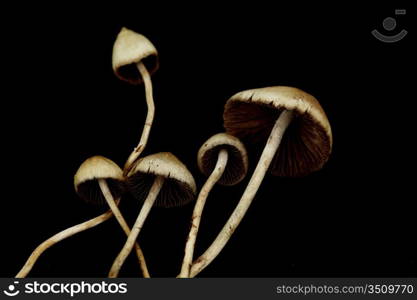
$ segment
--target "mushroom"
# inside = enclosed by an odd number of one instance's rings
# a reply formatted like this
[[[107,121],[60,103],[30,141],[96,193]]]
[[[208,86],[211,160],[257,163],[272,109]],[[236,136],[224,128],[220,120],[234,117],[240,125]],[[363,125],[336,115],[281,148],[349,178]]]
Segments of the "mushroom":
[[[184,164],[179,161],[174,155],[168,152],[163,152],[140,158],[128,174],[127,184],[134,197],[140,200],[144,201],[141,209],[135,222],[131,232],[124,246],[114,261],[109,274],[109,278],[116,278],[122,266],[131,251],[134,244],[153,205],[167,207],[179,206],[188,203],[194,199],[196,192],[196,185],[193,177]]]
[[[131,231],[116,203],[114,199],[120,199],[124,190],[124,180],[123,173],[119,166],[112,161],[102,156],[95,156],[88,159],[82,163],[74,177],[74,183],[75,189],[79,196],[83,198],[85,201],[100,204],[105,201],[106,201],[126,235],[129,236]],[[150,276],[143,253],[138,243],[135,243],[135,250],[144,277],[149,278]]]
[[[274,175],[281,176],[300,177],[321,169],[328,159],[332,149],[332,134],[329,122],[325,113],[317,100],[311,95],[296,88],[281,86],[277,86],[244,91],[236,94],[227,101],[223,117],[226,132],[241,139],[245,143],[257,145],[266,144],[251,178],[237,206],[212,244],[193,264],[189,276],[194,277],[210,263],[221,251],[226,244],[244,216],[252,201],[268,169]]]
[[[74,186],[77,193],[82,199],[89,203],[97,204],[101,204],[106,200],[111,209],[105,213],[93,219],[71,227],[56,234],[39,245],[32,253],[23,267],[16,276],[18,278],[26,277],[42,253],[50,247],[66,238],[93,227],[102,223],[110,218],[114,214],[117,220],[127,235],[131,232],[117,205],[124,189],[122,170],[112,161],[101,156],[94,156],[84,161],[77,171],[74,177]],[[149,275],[141,248],[137,244],[135,248],[144,277],[149,277]],[[118,199],[115,202],[114,198]]]
[[[151,76],[158,68],[158,54],[156,49],[152,43],[144,36],[126,28],[122,28],[116,39],[113,49],[113,54],[112,63],[114,72],[117,77],[132,84],[137,85],[143,82],[145,86],[145,90],[147,106],[147,114],[140,140],[137,146],[130,155],[124,167],[125,176],[133,164],[138,158],[146,146],[150,132],[154,117],[155,110],[153,96]]]
[[[178,277],[183,278],[189,277],[190,268],[192,264],[193,254],[202,214],[206,200],[211,190],[216,183],[230,186],[239,183],[246,175],[248,167],[248,159],[246,150],[243,144],[235,137],[225,133],[220,133],[213,136],[206,141],[198,151],[197,159],[199,168],[202,173],[209,177],[201,189],[196,202],[192,216],[190,229],[185,248],[185,253],[182,265],[181,271]]]

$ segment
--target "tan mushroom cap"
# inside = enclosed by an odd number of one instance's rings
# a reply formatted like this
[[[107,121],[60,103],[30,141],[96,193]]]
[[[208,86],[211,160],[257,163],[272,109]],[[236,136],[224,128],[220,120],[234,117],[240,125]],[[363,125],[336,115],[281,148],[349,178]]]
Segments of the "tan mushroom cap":
[[[219,133],[209,138],[199,149],[197,157],[198,166],[201,172],[207,176],[211,174],[216,164],[220,150],[225,149],[228,153],[228,160],[223,174],[218,181],[219,184],[226,185],[233,185],[239,183],[244,178],[247,173],[248,167],[248,158],[246,149],[239,139],[226,133]]]
[[[327,116],[315,97],[297,88],[282,86],[271,87],[247,90],[236,94],[227,101],[223,115],[226,132],[239,138],[245,143],[263,147],[279,115],[284,109],[294,111],[294,118],[284,134],[283,139],[271,165],[270,170],[273,175],[294,177],[303,176],[320,169],[328,159],[332,149],[332,132]]]
[[[117,37],[113,47],[113,56],[112,61],[113,69],[117,77],[132,84],[138,84],[142,83],[142,78],[136,66],[137,63],[142,61],[145,65],[149,73],[152,74],[158,69],[158,54],[154,45],[144,36],[133,31],[123,27]]]
[[[94,156],[87,159],[81,164],[74,177],[74,186],[78,195],[86,201],[98,204],[103,203],[104,197],[101,192],[97,182],[100,179],[106,179],[109,188],[114,197],[120,197],[123,192],[123,173],[120,167],[112,161],[102,156]]]
[[[135,198],[142,200],[146,198],[148,192],[153,183],[155,176],[161,176],[165,178],[164,183],[155,203],[156,206],[167,207],[180,206],[192,201],[195,197],[197,189],[195,181],[192,175],[185,165],[175,157],[172,153],[166,152],[161,152],[144,157],[138,160],[137,164],[129,172],[127,182],[130,190]]]

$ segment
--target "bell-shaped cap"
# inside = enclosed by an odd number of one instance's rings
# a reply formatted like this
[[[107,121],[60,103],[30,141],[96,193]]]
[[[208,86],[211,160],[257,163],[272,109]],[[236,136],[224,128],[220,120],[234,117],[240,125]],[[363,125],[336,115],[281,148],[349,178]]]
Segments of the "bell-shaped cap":
[[[140,200],[145,199],[153,183],[156,176],[160,176],[164,177],[164,182],[155,202],[155,206],[166,207],[171,207],[184,205],[194,199],[197,191],[195,181],[192,175],[184,164],[177,159],[174,155],[168,152],[161,152],[144,157],[138,160],[134,167],[129,171],[127,181],[128,187],[134,197]]]
[[[217,182],[223,185],[234,185],[240,182],[244,178],[247,173],[248,167],[248,158],[246,149],[239,139],[226,133],[219,133],[209,138],[201,147],[198,152],[197,159],[199,168],[202,173],[208,176],[212,173],[217,161],[220,150],[225,149],[228,153],[228,160],[223,174]]]
[[[270,170],[273,175],[294,177],[303,176],[320,169],[328,159],[332,149],[332,132],[327,116],[316,98],[300,89],[282,86],[271,87],[248,90],[235,94],[226,103],[223,116],[226,132],[241,139],[247,145],[253,145],[263,148],[278,117],[283,110],[291,110],[294,114],[294,118],[284,134],[282,141],[271,165]]]
[[[153,74],[158,68],[158,54],[156,49],[152,43],[144,36],[126,28],[122,28],[116,39],[113,48],[113,56],[112,61],[113,69],[117,77],[132,84],[139,84],[143,82],[142,77],[137,67],[137,62],[142,62],[145,66],[150,74]]]
[[[123,194],[124,188],[124,182],[123,173],[120,167],[112,161],[102,156],[93,156],[84,161],[80,166],[74,177],[74,186],[78,195],[87,202],[95,204],[102,204],[106,202],[98,183],[98,179],[105,179],[110,191],[115,199],[119,198]]]

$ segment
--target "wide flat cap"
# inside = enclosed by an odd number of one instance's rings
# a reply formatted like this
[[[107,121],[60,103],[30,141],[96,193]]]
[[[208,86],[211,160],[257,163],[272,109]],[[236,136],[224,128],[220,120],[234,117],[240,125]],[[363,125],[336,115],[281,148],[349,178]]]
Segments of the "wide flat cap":
[[[294,118],[284,134],[283,139],[271,165],[270,170],[273,175],[294,177],[303,176],[320,169],[328,159],[332,149],[332,132],[327,116],[315,97],[297,88],[282,86],[271,87],[247,90],[236,94],[227,101],[223,115],[226,132],[239,138],[248,145],[264,146],[277,118],[283,110],[290,110],[294,112]]]

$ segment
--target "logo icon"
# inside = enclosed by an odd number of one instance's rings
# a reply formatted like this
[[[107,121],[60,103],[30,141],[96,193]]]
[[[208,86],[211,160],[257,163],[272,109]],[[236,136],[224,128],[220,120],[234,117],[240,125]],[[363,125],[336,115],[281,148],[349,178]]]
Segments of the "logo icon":
[[[16,289],[16,285],[20,283],[18,281],[14,281],[14,283],[9,285],[7,289],[3,291],[5,295],[12,297],[13,297],[19,294],[20,292],[20,291]]]
[[[379,32],[379,31],[375,29],[371,32],[374,37],[383,42],[388,43],[393,43],[397,42],[401,40],[406,36],[408,32],[404,29],[402,30],[398,33],[394,35],[385,35]],[[388,17],[383,20],[383,28],[388,32],[393,31],[396,27],[397,24],[395,19],[391,17]],[[406,15],[406,10],[404,9],[396,9],[395,11],[395,15]]]

